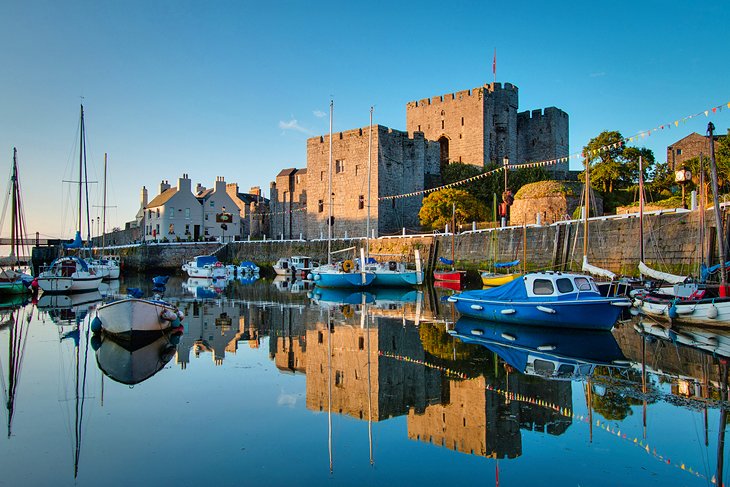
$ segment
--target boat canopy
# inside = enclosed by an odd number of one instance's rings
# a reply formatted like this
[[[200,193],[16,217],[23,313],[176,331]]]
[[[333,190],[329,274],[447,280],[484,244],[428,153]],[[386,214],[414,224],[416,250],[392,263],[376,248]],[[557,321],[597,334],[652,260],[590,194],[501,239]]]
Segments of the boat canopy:
[[[64,256],[53,260],[49,266],[49,268],[53,268],[61,262],[71,260],[77,263],[81,268],[84,272],[88,272],[88,266],[86,261],[76,256]]]
[[[198,256],[196,257],[195,258],[195,262],[196,266],[201,267],[207,265],[213,265],[217,262],[218,262],[217,258],[214,256]]]
[[[73,242],[66,244],[65,242],[63,245],[64,249],[72,249],[83,248],[83,242],[80,233],[80,231],[76,231],[75,237]]]
[[[439,257],[439,261],[444,264],[447,265],[453,265],[454,263],[454,261],[446,258],[444,257]]]
[[[516,266],[520,264],[520,259],[508,262],[494,262],[493,265],[496,268],[505,268],[512,267]]]
[[[680,276],[668,273],[663,272],[649,268],[643,261],[640,261],[638,267],[641,274],[652,278],[666,282],[672,284],[678,284],[686,282],[689,276]]]
[[[705,282],[710,275],[716,273],[720,268],[720,264],[718,264],[708,267],[703,263],[701,266],[701,282]],[[727,261],[724,265],[725,269],[730,268],[730,261]]]
[[[522,300],[528,297],[524,279],[518,278],[500,286],[487,289],[466,291],[460,294],[461,296],[471,298],[469,299],[506,301],[515,300]]]

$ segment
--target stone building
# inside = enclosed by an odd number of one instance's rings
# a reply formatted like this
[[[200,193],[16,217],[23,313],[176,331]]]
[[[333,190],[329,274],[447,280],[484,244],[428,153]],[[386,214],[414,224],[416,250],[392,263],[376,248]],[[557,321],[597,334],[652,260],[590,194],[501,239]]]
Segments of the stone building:
[[[162,180],[159,188],[160,194],[154,198],[145,206],[144,233],[144,239],[149,241],[166,239],[171,241],[180,240],[197,239],[202,233],[203,209],[200,203],[191,190],[191,181],[186,173],[178,181],[177,187],[171,187],[168,180]],[[143,190],[143,199],[147,192]]]
[[[273,238],[296,239],[306,236],[307,232],[306,228],[307,184],[307,169],[288,168],[283,170],[276,176],[276,180],[270,184],[270,231]]]
[[[439,141],[440,149],[440,162],[442,166],[451,162],[460,162],[482,167],[490,163],[502,164],[506,157],[511,164],[558,159],[569,155],[569,122],[567,113],[555,107],[518,113],[518,88],[510,83],[492,83],[476,88],[410,102],[406,106],[406,126],[409,134],[423,133],[427,140]],[[568,161],[546,167],[554,174],[561,177],[568,173]]]
[[[510,214],[510,221],[511,225],[536,224],[539,218],[541,224],[551,224],[558,221],[571,220],[575,215],[576,209],[584,205],[583,184],[578,182],[542,181],[525,185],[517,192]],[[603,199],[591,188],[590,216],[598,216],[603,215]]]
[[[432,186],[439,173],[439,144],[426,140],[420,132],[410,136],[405,132],[394,130],[381,125],[373,125],[370,180],[370,195],[368,191],[368,175],[369,127],[334,133],[332,144],[332,215],[334,219],[332,238],[366,236],[368,205],[370,206],[371,230],[375,236],[400,233],[402,228],[415,229],[420,226],[418,215],[422,202],[423,195],[406,198],[379,199],[384,196],[416,192]],[[328,237],[327,220],[329,214],[329,201],[327,195],[329,175],[329,135],[307,139],[307,178],[306,183],[307,205],[307,238]]]
[[[709,136],[704,136],[694,132],[667,147],[667,162],[672,170],[680,170],[686,161],[697,157],[701,154],[708,158],[710,153],[709,140]],[[715,142],[725,136],[723,135],[714,135]]]
[[[236,183],[228,183],[226,186],[226,191],[233,200],[238,208],[240,219],[240,231],[239,238],[242,239],[249,237],[253,238],[260,238],[269,232],[269,200],[262,196],[260,187],[252,187],[248,193],[240,193]]]

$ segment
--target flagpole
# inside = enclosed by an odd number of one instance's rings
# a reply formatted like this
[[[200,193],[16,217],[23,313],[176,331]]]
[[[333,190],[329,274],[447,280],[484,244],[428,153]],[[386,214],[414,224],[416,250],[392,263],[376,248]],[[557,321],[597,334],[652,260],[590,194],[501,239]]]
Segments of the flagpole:
[[[493,68],[494,83],[496,83],[496,55],[497,51],[495,46],[494,52],[493,63],[492,69]]]

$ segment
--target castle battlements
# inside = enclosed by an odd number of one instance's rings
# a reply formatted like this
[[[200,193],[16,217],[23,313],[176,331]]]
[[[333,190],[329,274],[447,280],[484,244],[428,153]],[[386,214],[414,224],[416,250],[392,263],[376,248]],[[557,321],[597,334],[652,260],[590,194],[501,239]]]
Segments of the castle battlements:
[[[568,114],[562,110],[555,107],[547,107],[543,109],[539,109],[528,111],[520,112],[517,114],[518,118],[526,119],[537,120],[544,118],[550,119],[559,118],[568,118]]]
[[[479,87],[455,92],[422,99],[417,101],[411,101],[406,104],[407,109],[418,108],[416,107],[436,105],[466,98],[474,96],[481,97],[485,91],[489,94],[497,94],[505,92],[516,95],[518,94],[518,87],[510,83],[504,83],[495,82]]]
[[[411,138],[408,132],[395,129],[382,125],[377,124],[373,126],[374,132],[380,134],[387,134],[396,137],[400,137],[411,140],[420,140],[424,139],[424,134],[421,132],[415,132]],[[333,132],[332,136],[334,140],[365,138],[369,138],[369,126],[340,132]],[[322,135],[308,139],[308,144],[317,139],[319,144],[324,144],[328,139],[329,135]]]

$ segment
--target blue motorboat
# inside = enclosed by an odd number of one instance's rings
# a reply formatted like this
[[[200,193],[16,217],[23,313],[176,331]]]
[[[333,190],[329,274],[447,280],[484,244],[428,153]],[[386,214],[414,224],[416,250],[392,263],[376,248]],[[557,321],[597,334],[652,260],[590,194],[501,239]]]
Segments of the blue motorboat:
[[[590,376],[597,366],[626,367],[629,363],[612,334],[604,330],[579,330],[550,327],[528,326],[493,322],[461,317],[449,333],[465,343],[471,343],[483,346],[500,356],[504,361],[522,373],[551,379],[564,380],[583,379]]]
[[[555,272],[531,273],[501,286],[490,289],[466,291],[452,296],[447,301],[454,303],[458,312],[466,316],[499,322],[553,327],[610,330],[616,322],[622,310],[631,306],[631,300],[626,297],[605,297],[600,294],[594,280],[589,275]]]
[[[318,268],[312,270],[311,275],[317,286],[325,288],[340,288],[359,289],[366,288],[372,284],[375,279],[375,273],[361,268],[358,264],[351,260],[345,260],[344,262],[319,266]]]

